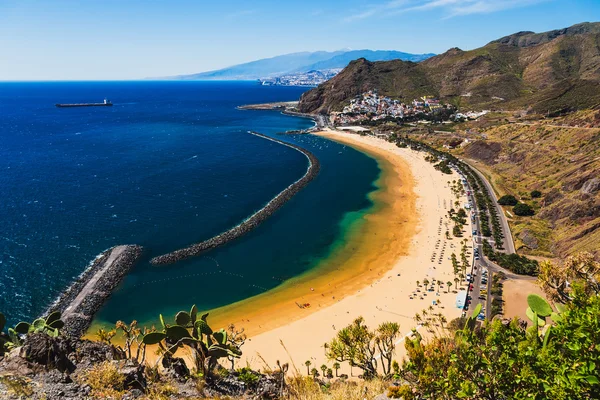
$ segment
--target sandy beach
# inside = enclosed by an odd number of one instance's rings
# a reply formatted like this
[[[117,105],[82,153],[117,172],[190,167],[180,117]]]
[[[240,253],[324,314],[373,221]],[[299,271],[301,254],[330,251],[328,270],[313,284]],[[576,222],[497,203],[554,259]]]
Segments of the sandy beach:
[[[454,279],[450,257],[453,251],[459,256],[461,238],[445,239],[447,213],[455,199],[447,182],[458,179],[458,175],[446,175],[434,169],[432,164],[424,160],[424,155],[373,137],[330,131],[316,133],[332,140],[352,146],[376,158],[380,164],[383,182],[375,195],[382,208],[365,217],[366,234],[347,256],[348,264],[344,263],[335,271],[320,271],[320,277],[309,274],[297,281],[291,292],[286,286],[238,305],[246,310],[249,303],[261,309],[256,315],[235,323],[248,329],[249,339],[243,349],[244,353],[239,365],[249,364],[257,368],[264,367],[263,359],[272,367],[276,361],[294,363],[300,372],[306,373],[305,361],[310,360],[313,366],[333,365],[325,359],[323,344],[331,340],[339,329],[350,323],[358,316],[364,317],[367,325],[374,328],[385,320],[399,322],[403,335],[416,326],[414,316],[437,301],[441,304],[434,306],[435,312],[442,312],[449,321],[459,316],[462,311],[455,306]],[[416,282],[426,279],[444,282],[439,294],[432,292],[421,298],[421,292],[409,299],[417,287]],[[235,305],[223,309],[214,315],[221,321],[238,313]],[[401,359],[405,348],[399,343],[396,358]],[[292,304],[312,303],[310,309],[302,309]],[[343,365],[340,373],[350,373],[349,366]],[[446,282],[453,282],[449,292]]]

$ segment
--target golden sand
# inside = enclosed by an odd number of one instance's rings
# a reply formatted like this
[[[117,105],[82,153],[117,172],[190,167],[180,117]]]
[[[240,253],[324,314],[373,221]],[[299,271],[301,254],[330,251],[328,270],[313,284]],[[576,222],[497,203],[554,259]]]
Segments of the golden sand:
[[[413,179],[409,166],[404,161],[385,151],[376,152],[358,144],[347,142],[352,146],[376,157],[381,173],[376,183],[377,189],[369,195],[375,205],[350,226],[340,244],[333,246],[332,254],[324,258],[322,262],[309,272],[288,281],[274,289],[246,300],[211,311],[210,324],[214,327],[226,326],[231,323],[244,328],[248,336],[254,336],[305,317],[343,299],[374,282],[393,266],[397,259],[407,253],[411,238],[415,232],[418,219],[415,207],[416,196],[413,191]],[[311,306],[301,308],[305,303]]]
[[[424,154],[400,148],[381,139],[332,131],[317,134],[354,147],[376,158],[382,170],[380,189],[372,195],[379,208],[366,215],[360,232],[352,232],[345,250],[345,262],[339,264],[339,270],[322,273],[320,268],[302,278],[288,292],[285,286],[242,304],[221,310],[214,315],[221,322],[220,312],[225,310],[223,323],[250,304],[257,308],[248,322],[237,323],[241,326],[249,326],[250,339],[244,347],[240,365],[249,364],[258,368],[263,367],[264,359],[272,368],[277,360],[294,363],[299,372],[306,372],[305,361],[310,360],[314,367],[333,364],[325,358],[323,344],[331,340],[339,329],[350,323],[358,316],[364,317],[366,324],[373,328],[386,320],[400,323],[402,333],[408,333],[415,326],[414,315],[433,305],[434,299],[439,305],[433,306],[434,312],[443,314],[449,320],[460,316],[461,310],[455,307],[456,294],[445,283],[450,281],[454,284],[454,276],[450,256],[453,251],[459,256],[461,238],[445,239],[447,212],[455,200],[447,182],[459,178],[457,174],[447,175],[435,170],[431,164],[424,160]],[[445,282],[440,292],[414,295],[418,282],[425,279]],[[399,361],[405,355],[401,337],[398,342],[396,356]],[[298,309],[293,300],[317,305],[306,310]],[[341,373],[350,373],[349,365],[342,365]],[[472,248],[470,238],[467,247]]]

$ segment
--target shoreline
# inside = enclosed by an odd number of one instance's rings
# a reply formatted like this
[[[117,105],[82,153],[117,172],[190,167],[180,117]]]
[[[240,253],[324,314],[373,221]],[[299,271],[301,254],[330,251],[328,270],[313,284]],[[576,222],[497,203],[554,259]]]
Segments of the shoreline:
[[[359,245],[351,256],[351,263],[359,266],[355,280],[324,294],[337,294],[332,301],[323,301],[322,306],[298,316],[291,309],[286,322],[276,316],[282,305],[278,303],[274,314],[266,303],[263,312],[276,320],[260,330],[250,329],[239,365],[264,366],[265,359],[272,367],[276,360],[293,363],[302,373],[305,360],[310,360],[314,367],[323,364],[332,365],[325,359],[323,344],[330,341],[339,329],[347,325],[361,315],[372,330],[385,321],[399,322],[401,332],[396,351],[396,359],[400,362],[405,352],[402,342],[405,333],[417,326],[413,316],[432,305],[433,299],[440,302],[433,308],[444,315],[449,321],[460,316],[462,310],[455,306],[456,294],[447,287],[446,282],[455,279],[449,255],[454,251],[458,255],[461,238],[445,239],[442,224],[454,198],[446,182],[458,178],[458,174],[446,175],[436,170],[421,154],[408,149],[403,149],[380,139],[330,131],[318,135],[353,147],[375,158],[382,167],[382,179],[386,181],[374,195],[390,201],[364,216],[371,219],[366,225],[372,225],[372,231],[360,232]],[[424,298],[408,298],[415,292],[417,280],[422,282],[424,278],[445,282],[437,297],[435,292]],[[341,373],[351,374],[347,364],[342,366]],[[218,313],[227,312],[226,308],[216,310],[216,319],[221,320]],[[401,187],[392,185],[401,181]],[[324,289],[315,285],[315,291]],[[388,240],[379,241],[381,235]]]
[[[276,212],[280,208],[284,205],[296,194],[312,181],[318,174],[320,170],[320,162],[311,152],[299,146],[276,139],[270,137],[259,133],[250,131],[249,133],[253,135],[291,148],[303,154],[308,160],[308,166],[304,175],[279,193],[260,209],[245,219],[237,225],[209,239],[169,253],[152,258],[149,262],[153,265],[162,265],[171,264],[197,256],[204,252],[223,245],[244,235],[257,227]]]
[[[414,207],[415,199],[412,190],[412,177],[409,167],[400,160],[390,160],[382,156],[375,156],[381,171],[376,183],[377,189],[368,195],[374,204],[366,209],[348,214],[342,223],[344,234],[330,247],[330,253],[321,259],[318,264],[302,275],[292,278],[281,285],[267,292],[239,302],[212,310],[209,320],[212,326],[219,327],[233,323],[238,327],[244,327],[249,337],[286,325],[332,305],[372,284],[394,265],[397,258],[407,254],[410,240],[416,229],[417,219]],[[391,223],[397,228],[393,231],[384,232]],[[311,307],[299,307],[308,303]]]

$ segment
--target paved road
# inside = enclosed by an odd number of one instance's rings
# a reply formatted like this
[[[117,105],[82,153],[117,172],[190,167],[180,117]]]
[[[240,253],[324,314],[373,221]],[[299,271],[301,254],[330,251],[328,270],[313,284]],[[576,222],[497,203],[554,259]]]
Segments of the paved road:
[[[486,187],[495,206],[500,220],[501,227],[503,232],[504,240],[503,246],[506,253],[511,254],[516,253],[513,239],[507,219],[503,209],[498,203],[497,198],[493,189],[491,185],[487,180],[485,176],[472,165],[467,163],[471,168],[481,179]],[[480,232],[479,228],[477,232]],[[467,162],[462,160],[460,161]]]

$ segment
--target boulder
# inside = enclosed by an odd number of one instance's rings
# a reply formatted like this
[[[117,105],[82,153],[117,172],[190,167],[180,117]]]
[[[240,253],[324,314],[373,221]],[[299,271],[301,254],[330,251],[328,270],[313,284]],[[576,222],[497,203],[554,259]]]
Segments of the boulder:
[[[70,339],[63,337],[54,338],[49,336],[44,333],[33,333],[28,335],[20,352],[20,356],[26,360],[32,363],[44,366],[49,369],[55,368],[62,372],[73,372],[75,368],[74,363],[70,360],[69,355],[74,352],[74,346]]]
[[[588,180],[582,185],[581,189],[580,189],[582,193],[587,195],[591,195],[600,190],[600,179],[598,178],[593,178]]]
[[[162,361],[162,365],[165,369],[165,373],[172,375],[176,379],[180,381],[186,381],[190,376],[190,372],[185,362],[182,358],[177,358],[175,357],[171,358],[163,357]]]

